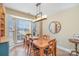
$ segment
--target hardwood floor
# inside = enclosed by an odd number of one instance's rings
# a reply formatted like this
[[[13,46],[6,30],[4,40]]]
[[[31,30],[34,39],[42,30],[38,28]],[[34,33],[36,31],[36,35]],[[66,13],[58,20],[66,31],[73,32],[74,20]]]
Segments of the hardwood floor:
[[[17,46],[13,48],[10,50],[10,54],[8,55],[13,56],[27,56],[26,51],[27,53],[27,49],[24,48],[23,45],[18,45],[20,46]],[[65,51],[58,49],[57,50],[57,54],[56,52],[57,56],[69,56],[69,53]]]

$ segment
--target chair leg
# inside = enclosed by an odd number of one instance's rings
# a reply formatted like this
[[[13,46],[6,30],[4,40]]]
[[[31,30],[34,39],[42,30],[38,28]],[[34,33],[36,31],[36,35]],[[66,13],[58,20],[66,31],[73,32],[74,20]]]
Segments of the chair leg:
[[[52,55],[53,57],[55,55],[53,50]]]
[[[56,46],[54,49],[54,54],[56,57]]]
[[[28,52],[28,47],[27,50],[27,57],[29,53]]]
[[[27,56],[29,56],[29,46],[27,46]]]

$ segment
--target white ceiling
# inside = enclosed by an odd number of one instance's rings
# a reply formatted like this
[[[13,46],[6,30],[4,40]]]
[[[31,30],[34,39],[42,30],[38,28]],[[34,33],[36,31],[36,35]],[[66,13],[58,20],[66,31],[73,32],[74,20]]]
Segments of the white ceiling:
[[[79,4],[75,3],[42,3],[41,5],[41,9],[43,13],[44,14],[48,16],[56,13],[62,10],[63,10],[73,7],[77,5],[79,5]],[[4,7],[5,5],[6,7],[14,9],[20,11],[27,13],[29,13],[33,15],[37,14],[36,13],[36,8],[35,4],[37,3],[4,3]]]

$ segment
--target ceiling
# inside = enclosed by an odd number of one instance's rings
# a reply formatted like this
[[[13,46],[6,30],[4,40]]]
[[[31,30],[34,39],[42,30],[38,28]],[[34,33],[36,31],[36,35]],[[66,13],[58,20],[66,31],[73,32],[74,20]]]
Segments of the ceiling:
[[[41,5],[41,9],[44,15],[50,16],[51,15],[63,10],[73,7],[77,5],[79,5],[79,4],[75,3],[42,3]],[[37,3],[4,3],[4,7],[5,6],[9,8],[13,9],[27,13],[34,15],[36,14],[36,8],[35,4]]]

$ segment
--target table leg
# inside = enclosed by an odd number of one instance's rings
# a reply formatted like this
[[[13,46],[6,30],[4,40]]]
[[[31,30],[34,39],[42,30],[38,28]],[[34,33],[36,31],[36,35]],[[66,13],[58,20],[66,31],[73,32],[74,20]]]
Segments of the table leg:
[[[40,48],[40,56],[44,56],[44,49],[42,48]]]
[[[75,44],[76,55],[77,57],[77,44]]]
[[[55,44],[54,53],[56,57],[56,42]]]
[[[77,43],[75,43],[75,51],[71,51],[70,55],[75,52],[76,54],[74,55],[79,56],[77,55],[79,52],[77,50]]]

